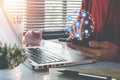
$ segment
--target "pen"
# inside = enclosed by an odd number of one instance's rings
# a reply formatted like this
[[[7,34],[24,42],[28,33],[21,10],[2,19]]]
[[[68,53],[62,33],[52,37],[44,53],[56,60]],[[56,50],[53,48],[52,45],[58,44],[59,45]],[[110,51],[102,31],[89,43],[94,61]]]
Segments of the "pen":
[[[61,72],[65,74],[66,75],[75,76],[79,76],[84,77],[88,79],[89,77],[89,79],[94,78],[98,80],[118,80],[109,76],[107,76],[95,75],[86,73],[82,73],[77,71],[65,70],[58,70],[58,72]]]

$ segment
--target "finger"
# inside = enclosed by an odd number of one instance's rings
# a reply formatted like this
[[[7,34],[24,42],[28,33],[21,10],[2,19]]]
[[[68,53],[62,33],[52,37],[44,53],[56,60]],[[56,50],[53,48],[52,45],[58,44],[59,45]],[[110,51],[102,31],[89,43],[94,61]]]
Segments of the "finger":
[[[100,48],[104,47],[102,43],[97,41],[90,41],[89,44],[90,47],[96,48]]]
[[[73,45],[72,43],[71,47],[77,50],[79,50],[77,45]]]
[[[71,29],[72,27],[73,34],[77,33],[76,32],[76,30],[74,24],[72,24]]]
[[[95,58],[95,54],[92,54],[87,52],[80,49],[79,49],[77,45],[72,45],[72,47],[81,52],[82,56],[83,55],[88,57]],[[82,52],[80,51],[82,51],[84,52]]]
[[[80,33],[80,28],[81,24],[81,17],[82,16],[78,15],[77,22],[80,23],[80,24],[77,28],[77,33]]]
[[[72,43],[67,43],[67,47],[68,47],[72,49],[77,50],[76,48],[72,46]]]
[[[94,48],[98,48],[111,49],[116,48],[117,50],[117,47],[112,43],[106,41],[102,42],[94,41],[90,41],[89,44],[89,46]]]
[[[104,59],[100,56],[94,55],[95,54],[85,53],[80,53],[83,55],[97,60],[102,60]]]
[[[93,58],[97,60],[98,60],[102,57],[101,56],[100,52],[101,54],[100,50],[92,49],[93,48],[88,48],[76,45],[72,45],[72,47],[79,51],[82,51],[81,54],[86,56],[89,57]]]
[[[79,33],[79,27],[76,27],[76,33]]]
[[[115,44],[111,42],[105,41],[103,42],[102,42],[104,46],[104,48],[111,50],[111,49],[114,50],[118,50],[118,46]]]
[[[88,53],[84,52],[81,53],[81,54],[88,57],[95,58],[95,55],[93,54]]]
[[[102,58],[101,59],[102,56],[98,53],[93,53],[95,54],[85,52],[81,52],[81,54],[88,57],[93,58],[97,60],[101,60]]]
[[[71,31],[68,38],[71,39],[75,38],[74,37],[73,31],[72,33]]]
[[[74,21],[74,25],[76,29],[77,34],[78,33],[80,33],[79,28],[80,30],[80,24],[81,26],[80,21],[76,21],[75,23]]]
[[[73,33],[75,38],[76,34],[81,33],[79,31],[79,27],[74,26],[76,25],[76,23],[75,21],[73,25],[72,23],[72,27]]]
[[[77,45],[72,45],[72,47],[76,48],[78,50],[88,53],[95,55],[97,55],[98,51],[98,50],[91,48],[89,48]]]
[[[83,36],[84,26],[85,28],[84,23],[84,19],[81,19],[81,23],[79,31],[80,33],[81,39],[83,39]]]

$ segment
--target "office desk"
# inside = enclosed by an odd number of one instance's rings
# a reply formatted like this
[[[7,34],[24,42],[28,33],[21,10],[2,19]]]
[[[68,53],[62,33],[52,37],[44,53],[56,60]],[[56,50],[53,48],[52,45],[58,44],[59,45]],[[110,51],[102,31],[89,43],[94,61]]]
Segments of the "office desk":
[[[50,71],[37,71],[33,70],[31,66],[28,62],[27,59],[25,63],[20,65],[21,70],[22,74],[21,80],[50,80],[49,77],[50,77],[49,72]],[[85,68],[83,69],[87,68],[85,69],[92,68],[120,68],[120,63],[110,62],[95,62],[97,63],[90,64],[78,65],[74,66],[64,67],[65,68]],[[48,44],[47,44],[48,46],[50,45]],[[53,44],[52,46],[54,47]],[[56,44],[55,42],[54,44]],[[65,47],[64,45],[63,47]]]
[[[43,71],[45,72],[41,71],[35,71],[31,69],[33,68],[30,68],[27,66],[23,64],[20,65],[20,66],[22,74],[21,80],[50,80],[50,76],[49,71]],[[79,65],[75,66],[65,67],[63,68],[82,68],[80,69],[85,68],[83,69],[87,68],[86,69],[90,68],[88,69],[93,68],[120,68],[120,64],[119,63],[111,62],[99,62],[97,63],[91,64]]]

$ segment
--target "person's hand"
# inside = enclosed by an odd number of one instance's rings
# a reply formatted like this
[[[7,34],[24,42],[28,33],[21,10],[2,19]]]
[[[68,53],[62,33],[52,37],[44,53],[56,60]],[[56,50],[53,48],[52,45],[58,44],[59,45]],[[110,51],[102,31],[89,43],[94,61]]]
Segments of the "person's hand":
[[[89,45],[91,48],[89,48],[77,45],[73,45],[72,47],[73,47],[80,51],[84,51],[83,52],[82,54],[86,56],[94,58],[98,60],[115,60],[116,57],[118,53],[118,46],[110,42],[105,41],[101,42],[95,41],[91,41],[90,40]]]
[[[70,39],[74,39],[75,38],[75,34],[78,33],[80,33],[80,40],[84,39],[83,38],[83,33],[85,25],[84,24],[84,19],[80,19],[82,20],[77,20],[76,22],[80,22],[80,26],[79,27],[75,27],[75,21],[71,26],[72,30],[72,32],[70,32],[69,37]]]

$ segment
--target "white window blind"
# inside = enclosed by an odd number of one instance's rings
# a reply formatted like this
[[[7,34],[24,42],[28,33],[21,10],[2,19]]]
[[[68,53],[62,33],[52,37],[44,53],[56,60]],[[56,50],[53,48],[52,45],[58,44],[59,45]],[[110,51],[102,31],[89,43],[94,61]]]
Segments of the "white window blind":
[[[54,0],[12,0],[14,1],[10,0],[5,0],[4,4],[5,2],[4,8],[12,23],[13,24],[22,24],[26,29],[30,29],[47,28],[53,28],[51,29],[56,28],[54,29],[64,28],[69,25],[71,25],[76,18],[78,14],[76,13],[78,10],[78,13],[81,6],[81,0],[56,0],[58,1]],[[10,1],[14,2],[12,3],[11,4],[6,1]],[[68,17],[71,17],[71,20],[68,20]]]
[[[24,19],[26,16],[26,8],[27,10],[26,5],[26,0],[4,0],[4,6],[3,7],[5,8],[3,8],[8,18],[12,25],[12,26],[16,26],[21,27],[22,26],[26,23],[26,19]],[[19,26],[19,25],[20,25],[21,26]]]

